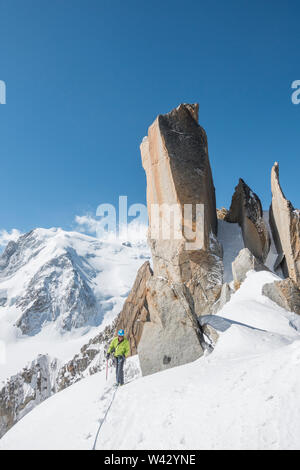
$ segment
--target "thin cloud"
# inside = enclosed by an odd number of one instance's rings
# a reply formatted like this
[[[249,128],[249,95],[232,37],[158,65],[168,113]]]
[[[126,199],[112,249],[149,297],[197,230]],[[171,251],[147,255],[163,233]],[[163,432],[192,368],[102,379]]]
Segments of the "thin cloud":
[[[96,234],[99,222],[94,218],[90,215],[84,215],[82,216],[77,216],[75,217],[75,221],[77,225],[77,230],[81,232],[84,232],[90,234]]]
[[[120,226],[116,234],[112,232],[107,232],[101,235],[101,240],[109,242],[115,241],[116,239],[120,242],[124,242],[128,241],[134,244],[144,243],[147,239],[147,232],[148,226],[134,220],[127,224],[129,225],[124,225]],[[88,214],[88,215],[79,216],[75,216],[76,230],[82,233],[85,233],[90,235],[97,236],[98,231],[101,223],[92,216]]]
[[[17,229],[12,229],[11,232],[6,231],[8,230],[3,229],[1,230],[0,231],[0,249],[4,247],[11,241],[15,241],[23,234]]]

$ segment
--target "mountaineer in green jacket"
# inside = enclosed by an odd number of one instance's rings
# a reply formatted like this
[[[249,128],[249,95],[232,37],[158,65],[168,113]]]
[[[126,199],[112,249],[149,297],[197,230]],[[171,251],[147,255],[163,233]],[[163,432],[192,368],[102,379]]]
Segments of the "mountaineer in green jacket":
[[[124,367],[125,359],[130,353],[130,346],[129,341],[125,338],[123,329],[118,330],[118,336],[113,339],[108,349],[106,357],[109,359],[110,355],[113,354],[113,361],[116,367],[116,385],[124,385]]]

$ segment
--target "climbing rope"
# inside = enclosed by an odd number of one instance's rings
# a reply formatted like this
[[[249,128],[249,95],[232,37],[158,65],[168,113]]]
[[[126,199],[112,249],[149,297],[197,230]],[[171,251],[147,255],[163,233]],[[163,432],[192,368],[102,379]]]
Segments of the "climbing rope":
[[[106,411],[103,419],[100,423],[98,429],[95,439],[94,444],[92,450],[96,450],[96,446],[99,434],[102,427],[107,417],[109,411],[112,405],[118,389],[118,387],[116,387],[113,394],[112,399]]]

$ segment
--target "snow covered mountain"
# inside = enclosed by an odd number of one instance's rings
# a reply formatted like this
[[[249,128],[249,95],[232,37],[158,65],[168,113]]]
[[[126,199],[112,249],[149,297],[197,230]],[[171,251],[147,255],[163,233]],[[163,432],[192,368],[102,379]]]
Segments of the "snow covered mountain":
[[[300,449],[300,380],[298,371],[300,362],[300,317],[279,307],[261,293],[263,284],[279,279],[270,272],[257,272],[251,271],[240,288],[218,314],[212,316],[219,338],[214,352],[188,364],[144,377],[139,377],[137,356],[130,359],[127,365],[127,385],[118,391],[96,441],[96,449]],[[112,375],[107,383],[103,371],[79,382],[42,403],[12,428],[0,441],[0,449],[92,449],[98,428],[113,397]]]
[[[139,240],[135,243],[127,243],[121,240],[101,240],[76,232],[67,232],[60,229],[44,229],[38,228],[20,237],[16,242],[11,241],[0,258],[0,341],[5,342],[7,359],[6,364],[0,364],[0,379],[4,379],[17,372],[39,354],[48,354],[61,360],[66,360],[72,357],[88,339],[94,336],[117,316],[132,285],[138,268],[150,256],[145,240]]]
[[[173,225],[160,209],[157,217],[152,217],[153,205],[178,202],[183,215],[186,203],[201,204],[205,209],[199,226],[192,212],[189,218],[179,217],[181,230],[194,225],[205,242],[201,248],[191,249],[187,236],[168,239],[160,230],[150,239],[152,266],[143,260],[151,258],[144,238],[132,244],[126,240],[97,239],[75,232],[37,229],[10,243],[0,259],[0,340],[6,344],[7,361],[0,369],[0,379],[6,379],[0,391],[0,449],[80,449],[194,449],[284,449],[300,448],[299,364],[300,360],[300,316],[299,263],[300,227],[298,214],[284,196],[280,186],[278,163],[272,169],[272,205],[268,214],[264,214],[259,196],[241,178],[235,189],[229,209],[215,210],[215,193],[205,131],[198,123],[198,105],[185,103],[155,120],[141,146],[142,161],[147,177],[147,198],[150,235],[158,221]],[[127,337],[140,356],[127,360],[126,386],[116,390],[104,377],[107,347],[117,328],[125,328]]]

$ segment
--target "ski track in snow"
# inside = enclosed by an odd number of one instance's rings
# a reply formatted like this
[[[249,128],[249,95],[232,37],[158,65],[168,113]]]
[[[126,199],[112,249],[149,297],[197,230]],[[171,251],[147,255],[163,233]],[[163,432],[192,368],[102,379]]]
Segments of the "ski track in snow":
[[[118,389],[116,395],[98,436],[96,449],[171,449],[175,450],[192,449],[300,449],[300,334],[291,324],[299,325],[296,315],[282,309],[261,294],[262,285],[278,278],[269,272],[250,272],[246,280],[232,298],[216,316],[228,322],[231,326],[222,332],[214,352],[188,364],[145,377],[140,377],[138,370],[138,356],[130,358],[127,363],[127,385]],[[92,449],[97,431],[111,400],[114,376],[111,374],[106,384],[104,371],[85,379],[45,401],[14,426],[0,441],[0,449]]]

